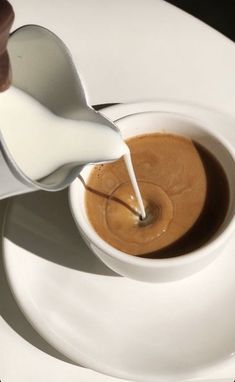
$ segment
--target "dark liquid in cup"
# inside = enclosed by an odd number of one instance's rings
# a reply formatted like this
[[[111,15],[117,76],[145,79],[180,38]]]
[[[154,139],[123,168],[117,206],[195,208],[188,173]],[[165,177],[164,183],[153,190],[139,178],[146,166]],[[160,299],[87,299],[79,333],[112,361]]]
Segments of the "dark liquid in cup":
[[[126,142],[131,151],[134,168],[148,217],[142,221],[139,214],[138,207],[128,176],[123,159],[109,164],[95,166],[89,178],[86,187],[86,206],[89,219],[96,232],[107,242],[114,247],[128,254],[149,258],[166,258],[179,256],[199,248],[211,239],[221,225],[225,218],[229,202],[229,188],[226,174],[217,159],[207,150],[199,144],[180,136],[168,134],[160,134],[156,133],[135,137]]]

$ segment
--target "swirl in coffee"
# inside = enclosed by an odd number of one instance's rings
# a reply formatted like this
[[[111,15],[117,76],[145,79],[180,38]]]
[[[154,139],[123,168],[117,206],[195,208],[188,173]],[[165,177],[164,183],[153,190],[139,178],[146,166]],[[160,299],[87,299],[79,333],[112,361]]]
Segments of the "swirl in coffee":
[[[100,237],[114,247],[130,255],[142,256],[150,258],[166,258],[182,255],[200,247],[208,241],[215,233],[223,221],[227,211],[229,199],[229,188],[227,178],[222,167],[215,157],[200,145],[184,137],[170,134],[156,133],[134,137],[127,141],[131,153],[133,164],[146,212],[146,219],[141,219],[138,204],[123,159],[108,164],[95,166],[88,180],[86,194],[86,206],[90,222]]]

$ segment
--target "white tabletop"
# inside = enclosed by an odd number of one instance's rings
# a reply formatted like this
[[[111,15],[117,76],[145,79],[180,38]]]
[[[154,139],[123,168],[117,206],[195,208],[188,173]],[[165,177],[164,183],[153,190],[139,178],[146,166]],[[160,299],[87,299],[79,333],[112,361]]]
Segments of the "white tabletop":
[[[213,109],[221,110],[234,115],[235,93],[235,50],[232,42],[194,18],[161,0],[71,0],[43,1],[31,0],[12,0],[16,15],[14,29],[25,24],[40,24],[50,29],[59,35],[69,47],[86,85],[91,103],[96,104],[115,102],[130,102],[140,100],[180,100],[207,106]],[[0,378],[1,382],[54,381],[62,382],[66,381],[101,382],[116,380],[58,359],[59,355],[42,340],[23,318],[8,290],[1,269],[0,308]],[[6,203],[1,201],[0,208],[1,223]],[[227,368],[225,376],[229,376]],[[220,371],[222,377],[224,371]]]

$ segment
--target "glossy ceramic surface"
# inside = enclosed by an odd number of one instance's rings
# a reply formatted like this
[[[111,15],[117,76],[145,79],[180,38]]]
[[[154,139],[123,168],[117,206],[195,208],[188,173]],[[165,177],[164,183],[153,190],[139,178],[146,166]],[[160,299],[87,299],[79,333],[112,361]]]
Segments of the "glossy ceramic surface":
[[[235,51],[233,43],[203,23],[161,0],[136,0],[134,6],[132,0],[119,1],[101,0],[71,0],[69,3],[63,0],[58,0],[55,7],[55,2],[31,0],[11,0],[17,16],[14,25],[14,29],[26,24],[37,24],[45,26],[57,34],[68,46],[73,55],[74,61],[79,68],[89,95],[90,103],[94,105],[113,102],[131,102],[135,100],[187,100],[192,103],[212,108],[215,113],[209,113],[213,124],[213,116],[220,118],[214,110],[226,112],[234,116],[235,92],[234,68],[235,64]],[[39,382],[51,379],[60,382],[75,382],[79,380],[85,382],[112,382],[118,380],[92,370],[74,365],[42,339],[23,316],[10,292],[1,258],[0,276],[0,336],[1,340],[0,351],[0,378],[5,382]],[[197,371],[197,378],[210,380],[230,376],[233,382],[235,373],[235,363],[232,356],[227,361],[212,368]],[[0,202],[0,221],[2,225],[6,203]],[[114,119],[123,116],[121,110],[110,110],[107,115],[112,113]],[[233,304],[232,295],[225,310],[230,314]],[[223,133],[224,120],[222,116],[217,127]],[[234,139],[234,131],[232,123],[229,132],[230,140]],[[125,112],[138,112],[137,106],[133,105]],[[208,112],[201,107],[200,112],[201,116]],[[144,104],[143,109],[148,110],[148,105]],[[226,117],[226,127],[228,122]]]
[[[4,260],[8,279],[18,303],[28,319],[42,336],[54,347],[70,359],[106,374],[137,381],[172,381],[196,377],[199,374],[206,375],[232,361],[235,349],[235,328],[234,324],[235,310],[232,303],[235,294],[233,240],[228,243],[220,257],[201,272],[184,280],[172,283],[151,285],[134,281],[118,276],[107,268],[92,254],[79,237],[68,209],[67,196],[65,192],[53,195],[41,193],[18,197],[10,206],[4,234]],[[223,134],[232,141],[231,128],[234,122],[224,116],[207,112],[211,117],[210,121],[217,131],[223,120]],[[123,104],[112,108],[121,113],[128,113]],[[194,113],[198,115],[207,111],[195,108]],[[138,104],[131,107],[145,108],[147,105]],[[169,108],[168,104],[162,104],[161,108]],[[187,112],[187,105],[180,106]],[[155,111],[160,106],[155,103]],[[175,105],[175,111],[181,107]],[[111,110],[106,113],[111,115]]]
[[[94,166],[88,166],[81,171],[80,175],[84,182],[77,178],[70,187],[69,195],[71,211],[79,231],[89,247],[106,265],[119,274],[139,281],[150,282],[164,282],[175,281],[191,275],[199,271],[207,265],[223,252],[223,249],[230,237],[234,233],[235,225],[235,200],[233,191],[235,188],[235,159],[233,146],[226,140],[224,136],[217,133],[215,129],[212,129],[207,126],[207,121],[205,115],[203,120],[188,117],[183,114],[175,113],[169,110],[168,112],[159,111],[143,112],[130,115],[119,119],[116,123],[120,129],[124,139],[143,134],[157,133],[167,133],[181,135],[189,138],[199,143],[212,152],[222,165],[226,173],[230,189],[230,201],[225,220],[211,240],[203,246],[192,252],[185,252],[184,256],[164,259],[146,259],[135,256],[129,256],[123,252],[116,249],[103,240],[96,232],[91,225],[87,214],[85,201],[86,189],[83,182],[87,183]],[[128,108],[128,105],[122,105],[123,109]]]

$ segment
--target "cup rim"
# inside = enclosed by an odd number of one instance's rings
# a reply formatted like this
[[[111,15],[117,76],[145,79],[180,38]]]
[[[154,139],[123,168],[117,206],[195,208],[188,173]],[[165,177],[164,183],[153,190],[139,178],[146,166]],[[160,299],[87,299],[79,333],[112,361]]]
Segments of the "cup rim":
[[[183,264],[191,263],[198,260],[222,245],[231,234],[235,225],[235,212],[222,232],[216,237],[201,247],[195,250],[176,257],[162,258],[150,258],[132,255],[119,250],[112,246],[99,236],[91,224],[86,221],[79,212],[78,199],[76,194],[77,190],[77,182],[80,181],[76,178],[69,188],[69,201],[71,212],[78,229],[82,231],[91,243],[95,244],[97,247],[107,255],[121,261],[131,265],[135,265],[150,268],[163,268],[175,266]],[[216,132],[212,131],[207,125],[205,121],[176,112],[158,110],[160,111],[146,111],[129,114],[115,120],[114,122],[116,123],[124,119],[143,114],[156,114],[174,117],[188,121],[218,140],[229,154],[233,161],[235,167],[235,152],[233,146],[222,136]],[[82,194],[84,197],[85,190]],[[91,172],[93,167],[91,167]]]

